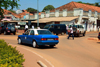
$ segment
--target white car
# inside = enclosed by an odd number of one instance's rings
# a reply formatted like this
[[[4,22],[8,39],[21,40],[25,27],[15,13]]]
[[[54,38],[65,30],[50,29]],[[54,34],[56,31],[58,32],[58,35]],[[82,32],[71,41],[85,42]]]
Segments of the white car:
[[[82,25],[76,24],[78,25],[69,25],[69,29],[70,27],[71,26],[73,27],[73,34],[79,36],[81,35],[85,36],[86,31],[85,30],[83,26],[84,25]]]

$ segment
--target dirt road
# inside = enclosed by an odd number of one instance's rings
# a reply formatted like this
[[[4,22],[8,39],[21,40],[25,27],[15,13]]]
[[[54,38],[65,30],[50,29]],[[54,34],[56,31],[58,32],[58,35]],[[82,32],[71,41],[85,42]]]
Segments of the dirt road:
[[[44,64],[45,62],[48,66],[49,67],[54,67],[52,66],[57,67],[100,67],[100,42],[91,40],[89,40],[87,39],[92,37],[96,38],[98,34],[99,33],[89,33],[88,35],[87,33],[85,37],[75,37],[74,41],[71,37],[68,41],[67,36],[59,36],[59,44],[54,48],[50,48],[47,46],[39,48],[33,48],[32,46],[28,45],[18,45],[17,42],[17,34],[16,36],[12,35],[0,35],[0,39],[4,39],[7,42],[15,46],[19,46],[20,48],[17,50],[22,49],[22,50],[25,49],[29,51],[22,51],[22,53],[27,53],[24,55],[28,55],[26,56],[25,57],[25,58],[31,55],[31,58],[35,58],[37,56],[33,56],[35,55],[31,53],[33,52],[39,55],[38,57],[40,58],[35,60],[29,60],[28,58],[25,60],[31,63],[24,62],[25,67],[33,67],[31,66],[27,66],[29,65],[33,62],[36,62],[38,60],[43,60]],[[35,66],[36,67],[39,65]],[[46,59],[44,60],[42,59]],[[39,57],[40,56],[42,57]]]

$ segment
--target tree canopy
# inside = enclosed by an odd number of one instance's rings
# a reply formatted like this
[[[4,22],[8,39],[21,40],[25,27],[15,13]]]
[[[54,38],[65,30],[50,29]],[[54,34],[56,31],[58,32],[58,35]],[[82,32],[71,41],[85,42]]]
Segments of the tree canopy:
[[[43,12],[47,11],[45,10],[50,10],[55,9],[54,6],[50,5],[47,5],[47,7],[46,5],[42,11]]]
[[[31,13],[33,14],[37,12],[37,10],[33,8],[27,8],[26,10]]]
[[[5,9],[10,8],[12,9],[16,7],[17,9],[19,5],[18,2],[19,1],[21,0],[0,0],[0,15],[2,19],[3,15],[3,11],[4,13],[3,8]]]
[[[100,7],[100,2],[90,3],[85,3],[81,1],[78,1],[78,3],[81,3],[91,5],[95,6]]]

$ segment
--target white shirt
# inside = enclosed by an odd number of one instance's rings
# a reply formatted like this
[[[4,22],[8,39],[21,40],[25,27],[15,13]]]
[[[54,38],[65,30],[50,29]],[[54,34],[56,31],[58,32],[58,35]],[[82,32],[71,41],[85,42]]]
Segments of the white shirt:
[[[28,29],[28,25],[25,25],[25,29]]]
[[[40,29],[40,27],[37,27],[37,29]]]
[[[32,29],[34,29],[34,26],[32,26]]]
[[[70,30],[71,32],[69,33],[73,33],[73,28],[71,26]]]
[[[68,26],[66,26],[66,30],[68,30]]]

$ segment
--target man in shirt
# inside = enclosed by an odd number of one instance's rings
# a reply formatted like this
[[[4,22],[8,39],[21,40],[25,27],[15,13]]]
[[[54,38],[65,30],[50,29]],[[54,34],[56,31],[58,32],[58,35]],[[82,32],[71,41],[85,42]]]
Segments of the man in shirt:
[[[70,32],[68,38],[67,38],[68,40],[71,35],[72,35],[72,36],[74,40],[73,30],[72,25],[70,28]]]
[[[28,29],[28,25],[25,25],[25,33]]]
[[[34,29],[34,25],[32,25],[32,29]]]

